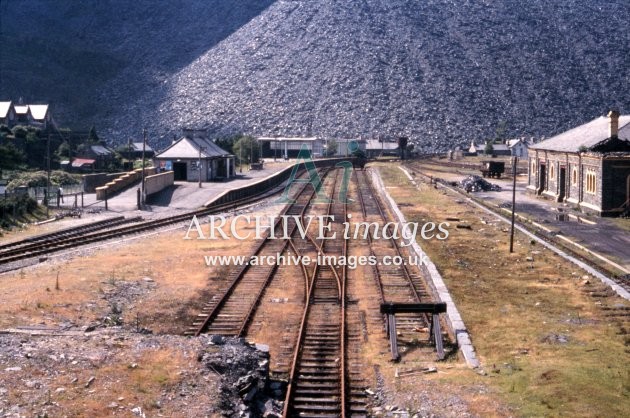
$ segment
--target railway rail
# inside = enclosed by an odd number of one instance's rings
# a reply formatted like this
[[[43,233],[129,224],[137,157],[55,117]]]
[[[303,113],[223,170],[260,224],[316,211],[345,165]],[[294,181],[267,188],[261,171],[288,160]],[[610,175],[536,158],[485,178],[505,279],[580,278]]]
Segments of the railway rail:
[[[204,332],[223,335],[240,336],[244,334],[256,307],[264,291],[278,268],[275,262],[273,265],[252,266],[248,264],[242,265],[231,275],[228,286],[220,295],[216,295],[203,309],[186,333],[188,335],[198,335]],[[274,231],[273,236],[269,230],[263,239],[254,249],[252,256],[261,256],[268,255],[273,257],[284,252],[291,243],[298,232],[295,216],[301,219],[312,200],[315,190],[303,183],[293,203],[285,207],[281,214],[291,216],[288,220],[286,228],[287,236],[291,238],[287,240],[275,239],[284,234],[284,227],[279,220],[273,225]]]
[[[349,412],[347,404],[347,370],[345,358],[346,354],[345,295],[346,266],[316,264],[313,273],[298,335],[292,363],[283,414],[286,417],[298,416],[303,417],[347,417]],[[346,219],[346,204],[331,201],[328,206],[328,215],[334,216],[334,221],[329,221],[329,238],[335,233],[335,239],[322,240],[320,248],[328,256],[345,257],[347,250],[347,240],[343,238],[342,221]],[[333,185],[333,191],[336,184],[336,176]]]
[[[235,209],[258,201],[277,193],[281,186],[267,188],[268,184],[264,184],[265,190],[252,191],[248,194],[230,201],[216,203],[208,207],[164,218],[143,221],[138,218],[114,218],[110,221],[100,221],[59,231],[5,244],[0,247],[0,265],[6,271],[15,268],[11,263],[37,257],[41,259],[50,254],[60,251],[79,247],[85,245],[157,229],[174,224],[190,220],[194,216],[203,216]],[[325,166],[331,162],[323,161],[321,165]],[[300,174],[305,173],[302,169]]]
[[[373,268],[379,291],[380,304],[393,303],[418,303],[433,301],[434,297],[427,287],[425,279],[417,268],[412,268],[405,263],[399,266],[382,263],[383,257],[399,257],[404,260],[409,259],[403,256],[403,252],[394,238],[375,240],[367,233],[368,242],[371,256],[375,256],[379,261]],[[383,224],[388,223],[388,218],[384,209],[375,194],[372,185],[364,171],[355,170],[360,207],[365,221],[376,222]],[[433,321],[426,313],[400,313],[395,317],[396,324],[390,324],[386,322],[386,329],[395,326],[402,335],[418,335],[419,330],[432,330]],[[429,332],[428,339],[433,339],[437,350],[438,358],[443,359],[445,355],[441,335],[433,335]],[[390,337],[392,357],[398,360],[397,337]],[[365,191],[376,197],[372,199],[366,198]],[[439,325],[436,331],[440,330]]]
[[[124,218],[123,216],[88,224],[47,234],[0,246],[0,264],[3,264],[28,258],[39,256],[63,249],[69,248],[86,243],[91,242],[92,237],[97,237],[105,231],[125,225],[133,224],[142,221],[141,217]]]
[[[287,417],[328,417],[367,416],[367,401],[358,346],[361,333],[361,323],[358,309],[348,309],[347,281],[348,275],[346,263],[314,263],[312,270],[300,265],[304,280],[305,298],[303,312],[295,338],[288,375],[288,384],[283,415]],[[246,337],[249,325],[264,293],[280,266],[254,266],[242,265],[231,275],[228,286],[211,300],[186,333],[190,335],[205,333]],[[285,240],[269,239],[269,233],[254,249],[252,255],[280,254],[290,250],[298,255],[317,254],[339,260],[348,257],[349,240],[344,233],[344,223],[347,219],[349,204],[331,199],[326,208],[328,227],[323,229],[327,236],[314,239],[307,233],[305,238],[298,237],[296,225],[290,222],[287,230],[289,238]],[[406,267],[375,266],[374,274],[379,284],[381,302],[415,302],[432,300],[422,276]],[[389,220],[379,201],[366,195],[376,196],[364,173],[355,171],[355,192],[364,220],[384,224]],[[418,336],[418,329],[428,328],[431,324],[424,314],[399,314],[400,331]],[[306,185],[299,190],[295,203],[286,207],[282,213],[303,218],[315,191]],[[370,250],[380,261],[386,256],[402,256],[402,252],[395,240],[374,240],[368,237]],[[325,182],[332,196],[343,172],[337,169]]]
[[[603,264],[597,263],[577,251],[552,235],[525,223],[515,220],[516,225],[534,236],[546,244],[555,247],[555,252],[563,252],[587,266],[622,288],[626,292],[630,292],[630,275],[622,275]],[[433,183],[458,195],[464,199],[468,199],[491,213],[498,218],[502,220],[505,215],[499,207],[493,206],[476,197],[466,193],[442,179],[426,174],[418,164],[411,163],[406,165],[415,173],[427,181]]]

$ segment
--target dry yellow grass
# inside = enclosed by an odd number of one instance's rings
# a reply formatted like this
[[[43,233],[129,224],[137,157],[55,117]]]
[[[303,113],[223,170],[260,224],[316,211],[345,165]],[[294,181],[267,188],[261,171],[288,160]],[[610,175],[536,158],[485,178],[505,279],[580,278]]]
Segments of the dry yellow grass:
[[[4,328],[45,323],[52,327],[68,320],[78,324],[85,324],[99,320],[111,310],[106,296],[113,292],[123,293],[126,286],[132,285],[141,290],[138,295],[122,306],[124,323],[135,323],[137,318],[141,326],[159,333],[181,333],[197,312],[198,307],[206,301],[205,297],[224,280],[228,268],[208,267],[203,260],[205,255],[221,255],[246,253],[254,241],[220,240],[183,240],[186,229],[179,229],[123,243],[106,245],[85,255],[64,261],[54,261],[0,275],[0,297],[4,300],[0,310],[0,327]],[[144,281],[145,276],[151,278],[154,282]],[[59,290],[55,289],[58,276]],[[202,227],[207,233],[207,224]]]
[[[457,217],[471,226],[472,230],[455,228],[453,221],[449,238],[442,242],[433,240],[420,242],[442,274],[469,329],[474,343],[488,376],[481,379],[472,372],[448,373],[438,378],[448,382],[461,384],[480,380],[498,390],[520,416],[621,416],[630,409],[627,323],[627,317],[609,318],[601,306],[629,306],[628,302],[615,296],[597,297],[606,290],[596,279],[582,282],[582,273],[578,268],[538,245],[532,245],[524,235],[516,234],[515,253],[508,253],[508,228],[489,216],[426,184],[421,184],[417,191],[398,168],[392,165],[380,167],[386,184],[399,186],[388,190],[398,203],[409,221],[443,221],[448,217]],[[567,336],[568,343],[553,342],[556,335]]]

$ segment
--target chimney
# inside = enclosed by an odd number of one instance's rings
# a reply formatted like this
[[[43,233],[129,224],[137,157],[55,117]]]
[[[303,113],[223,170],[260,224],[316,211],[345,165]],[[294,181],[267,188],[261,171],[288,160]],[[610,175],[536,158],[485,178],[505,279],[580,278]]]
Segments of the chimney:
[[[183,133],[185,137],[190,139],[199,138],[206,138],[207,136],[207,131],[202,129],[183,128]]]
[[[620,114],[619,112],[615,110],[611,110],[608,114],[609,122],[609,137],[617,137],[618,133],[619,118]]]

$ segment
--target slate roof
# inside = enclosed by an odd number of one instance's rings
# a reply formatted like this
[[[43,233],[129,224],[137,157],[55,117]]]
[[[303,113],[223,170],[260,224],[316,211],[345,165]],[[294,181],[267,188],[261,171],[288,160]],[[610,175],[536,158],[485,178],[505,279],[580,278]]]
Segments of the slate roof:
[[[603,141],[609,138],[609,117],[602,116],[589,122],[555,136],[536,144],[529,146],[533,149],[568,152],[578,152],[582,147],[591,148]],[[621,115],[619,118],[619,127],[618,138],[626,141],[630,141],[630,115]]]
[[[138,152],[142,152],[143,148],[143,143],[141,142],[133,142],[132,145],[133,150]],[[151,152],[154,150],[148,145],[150,144],[146,144],[145,148],[145,152]]]
[[[494,143],[492,144],[494,152],[499,151],[509,151],[509,146],[506,144],[494,144]]]
[[[196,137],[192,138],[184,136],[183,137],[155,156],[156,159],[195,159],[199,158],[199,147],[202,147],[201,157],[205,159],[210,158],[227,157],[231,155],[226,151],[221,148],[208,138]]]
[[[31,112],[31,114],[34,120],[44,120],[48,111],[48,105],[30,105],[28,106]]]
[[[380,142],[379,140],[375,139],[370,139],[366,140],[366,150],[381,150],[390,151],[397,150],[398,148],[398,143],[396,142]]]
[[[112,154],[112,151],[108,149],[103,146],[99,145],[93,145],[89,147],[91,148],[91,149],[96,155],[100,156],[104,156]]]
[[[530,145],[524,140],[520,139],[511,139],[507,141],[507,144],[510,149],[520,143],[527,147]]]
[[[9,102],[0,102],[0,118],[6,118],[11,107],[11,101],[7,101]]]
[[[14,105],[14,109],[16,114],[19,115],[24,115],[28,113],[29,107],[28,105]]]

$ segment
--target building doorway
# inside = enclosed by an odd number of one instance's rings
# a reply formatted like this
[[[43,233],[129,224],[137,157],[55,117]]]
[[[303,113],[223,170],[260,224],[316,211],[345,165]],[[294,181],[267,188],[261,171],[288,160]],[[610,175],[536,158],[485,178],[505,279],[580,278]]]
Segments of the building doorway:
[[[173,162],[174,180],[177,181],[187,181],[187,163],[183,162],[175,162],[174,164]]]
[[[566,170],[565,166],[560,168],[559,177],[559,183],[558,202],[559,202],[563,201],[565,197],[566,193]]]
[[[540,194],[544,191],[546,183],[546,165],[544,164],[540,164],[539,167],[539,186],[537,192],[539,194]]]

